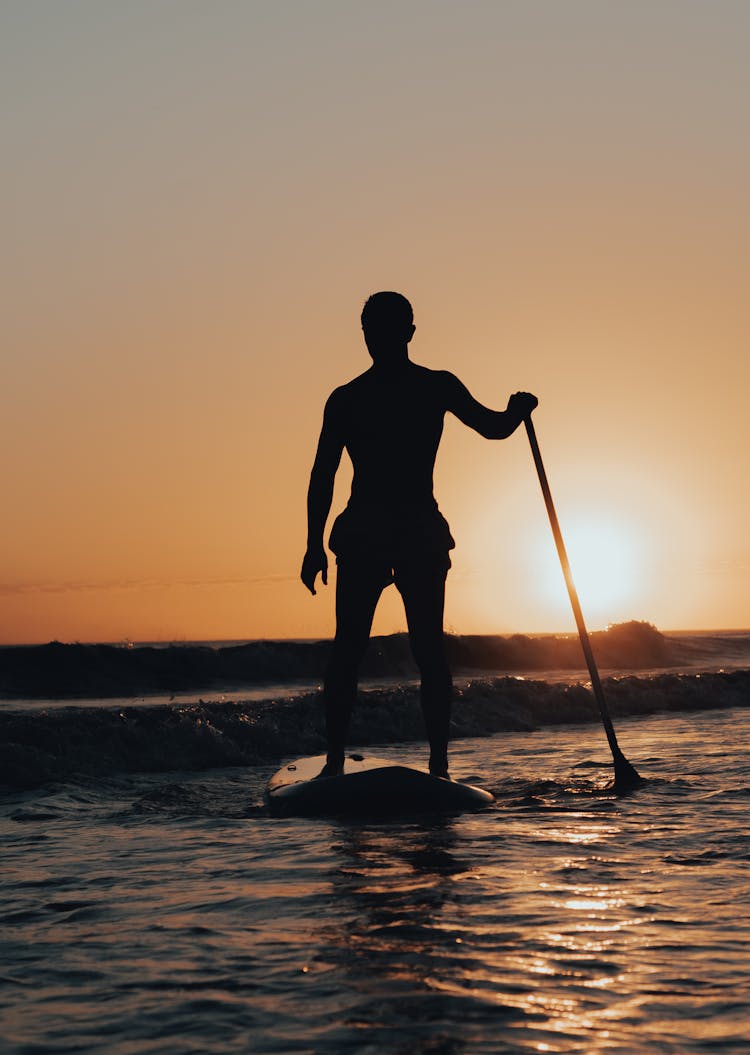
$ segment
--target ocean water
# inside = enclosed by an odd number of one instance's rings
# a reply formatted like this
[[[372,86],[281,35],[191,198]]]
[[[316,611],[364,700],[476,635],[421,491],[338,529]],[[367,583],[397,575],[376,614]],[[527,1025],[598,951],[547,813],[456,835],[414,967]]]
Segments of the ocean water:
[[[455,740],[452,753],[453,774],[493,790],[497,803],[477,814],[395,820],[274,819],[262,800],[265,783],[283,756],[250,766],[210,766],[212,756],[175,752],[191,769],[170,769],[168,747],[154,748],[151,772],[134,771],[122,743],[107,753],[110,725],[97,726],[105,768],[45,770],[33,752],[55,755],[53,742],[14,743],[15,774],[36,763],[37,779],[5,788],[0,801],[2,896],[0,907],[0,1050],[10,1055],[74,1052],[114,1055],[216,1053],[523,1053],[747,1053],[750,1049],[750,838],[748,831],[750,710],[744,709],[747,682],[738,682],[720,709],[645,714],[616,720],[622,748],[648,781],[630,795],[618,797],[606,789],[611,772],[606,740],[596,723],[509,730]],[[73,752],[83,719],[76,714],[45,733]],[[423,760],[423,745],[406,741],[371,750],[409,762]],[[142,737],[177,737],[176,719],[142,728]],[[46,712],[17,716],[23,730]]]

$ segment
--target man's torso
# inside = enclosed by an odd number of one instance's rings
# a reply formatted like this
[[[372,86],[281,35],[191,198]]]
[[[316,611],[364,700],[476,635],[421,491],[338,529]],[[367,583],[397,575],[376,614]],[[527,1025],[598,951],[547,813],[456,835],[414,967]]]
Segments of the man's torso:
[[[447,523],[440,513],[433,495],[433,471],[447,407],[447,380],[451,375],[408,362],[398,371],[370,370],[334,392],[336,422],[340,437],[351,459],[354,470],[351,495],[347,509],[336,521],[331,537],[331,548],[337,553],[378,549],[417,552],[420,548],[446,553],[454,544]]]

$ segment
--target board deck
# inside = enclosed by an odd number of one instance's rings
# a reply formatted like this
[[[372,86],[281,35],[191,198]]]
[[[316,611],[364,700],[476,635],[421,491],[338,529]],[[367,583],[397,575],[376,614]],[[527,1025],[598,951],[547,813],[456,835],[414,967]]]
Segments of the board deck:
[[[422,812],[448,812],[480,809],[493,801],[493,796],[487,791],[458,781],[439,778],[420,768],[408,766],[383,759],[351,754],[346,757],[343,774],[331,777],[319,777],[327,759],[322,755],[303,758],[289,763],[274,774],[267,786],[267,798],[272,812],[278,815],[298,815],[302,816],[356,814],[406,814]]]

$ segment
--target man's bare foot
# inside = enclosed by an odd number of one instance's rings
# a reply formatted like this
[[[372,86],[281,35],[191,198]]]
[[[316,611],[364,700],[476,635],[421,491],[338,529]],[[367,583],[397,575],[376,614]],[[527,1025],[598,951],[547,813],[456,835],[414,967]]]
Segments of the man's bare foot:
[[[344,771],[344,760],[343,756],[337,756],[332,758],[328,758],[324,767],[316,779],[342,775]]]
[[[444,779],[450,780],[451,778],[449,774],[448,765],[447,763],[443,764],[436,764],[430,763],[429,771],[431,775]]]

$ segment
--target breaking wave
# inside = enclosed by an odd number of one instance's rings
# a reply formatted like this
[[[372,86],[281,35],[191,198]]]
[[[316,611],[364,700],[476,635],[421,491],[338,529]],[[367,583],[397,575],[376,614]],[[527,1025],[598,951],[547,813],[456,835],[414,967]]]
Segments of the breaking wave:
[[[320,753],[324,747],[321,699],[319,693],[308,693],[290,698],[252,702],[209,702],[119,707],[96,705],[0,713],[0,782],[17,787],[32,787],[74,775],[100,775],[121,772],[154,772],[279,763],[283,757]],[[452,724],[452,738],[488,736],[505,730],[532,730],[538,726],[599,721],[594,700],[585,685],[503,677],[474,680],[457,689]],[[661,674],[647,677],[627,676],[606,679],[605,692],[614,717],[697,709],[747,706],[750,698],[750,670],[703,674]],[[352,726],[351,743],[359,746],[424,740],[417,688],[407,685],[361,693]]]

